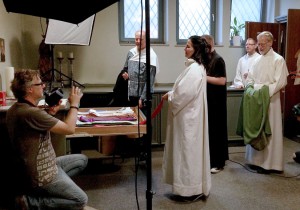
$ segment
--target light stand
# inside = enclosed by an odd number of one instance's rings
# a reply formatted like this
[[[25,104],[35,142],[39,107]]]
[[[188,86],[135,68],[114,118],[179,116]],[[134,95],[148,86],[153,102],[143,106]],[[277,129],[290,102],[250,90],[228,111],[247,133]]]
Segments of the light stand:
[[[57,80],[61,82],[61,86],[63,89],[64,85],[62,77],[62,73],[61,75],[62,71],[62,62],[64,58],[62,57],[57,57],[57,58],[59,62],[59,73],[60,71],[59,80]]]
[[[41,75],[41,79],[47,78],[46,76],[49,74],[51,74],[51,78],[50,81],[46,81],[44,82],[49,82],[49,93],[52,89],[52,83],[55,82],[55,74],[56,72],[59,76],[59,79],[61,83],[61,88],[63,88],[63,77],[68,78],[66,79],[70,80],[70,86],[74,85],[74,83],[83,88],[85,88],[85,86],[74,80],[68,76],[62,73],[61,69],[62,67],[61,63],[63,59],[62,57],[58,57],[59,62],[60,66],[60,71],[56,70],[54,67],[54,45],[52,44],[50,44],[50,52],[51,58],[50,56],[52,69],[48,70],[48,71]],[[46,24],[49,25],[49,20],[47,17],[46,22]]]
[[[147,171],[147,188],[146,192],[147,206],[147,210],[151,210],[152,208],[152,200],[154,192],[152,190],[152,156],[151,145],[152,133],[151,112],[151,108],[152,104],[151,101],[150,80],[150,17],[149,0],[145,0],[145,9],[146,17],[145,15],[146,29],[146,70],[147,74],[146,83],[146,111],[147,109],[146,117],[147,121],[146,122],[147,129],[146,140],[146,147],[147,155],[146,159]]]
[[[46,81],[44,82],[49,82],[49,91],[51,91],[52,90],[53,82],[55,82],[55,74],[56,72],[59,76],[59,77],[63,82],[63,77],[68,78],[66,79],[70,80],[70,84],[71,86],[76,84],[77,85],[83,88],[85,88],[85,86],[74,80],[60,71],[54,68],[54,45],[50,45],[51,56],[52,68],[53,69],[48,70],[48,71],[41,75],[41,79],[45,78],[48,74],[51,74],[51,79],[50,81]]]
[[[68,58],[70,65],[70,70],[71,68],[70,73],[70,84],[73,85],[72,83],[73,79],[73,62],[74,58],[72,57],[68,57]]]

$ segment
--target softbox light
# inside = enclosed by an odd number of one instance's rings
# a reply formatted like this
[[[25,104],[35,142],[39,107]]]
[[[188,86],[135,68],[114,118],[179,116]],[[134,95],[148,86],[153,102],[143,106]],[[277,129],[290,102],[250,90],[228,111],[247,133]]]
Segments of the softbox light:
[[[45,41],[46,44],[62,44],[83,45],[90,45],[90,42],[93,28],[95,15],[93,15],[88,18],[82,22],[78,24],[74,24],[62,21],[55,20],[53,19],[49,19],[49,23],[48,23]]]

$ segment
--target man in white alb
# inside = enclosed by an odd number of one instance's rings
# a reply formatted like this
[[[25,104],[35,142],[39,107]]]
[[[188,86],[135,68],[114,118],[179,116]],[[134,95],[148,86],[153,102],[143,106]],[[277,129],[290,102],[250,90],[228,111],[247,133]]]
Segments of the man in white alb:
[[[272,49],[273,39],[273,35],[267,31],[263,31],[257,37],[257,41],[258,49],[261,55],[255,60],[249,72],[247,79],[247,84],[252,84],[255,90],[261,89],[264,85],[268,87],[270,101],[268,111],[268,118],[271,130],[271,135],[267,137],[269,142],[263,150],[259,151],[255,149],[250,145],[246,145],[246,151],[245,158],[250,165],[257,167],[257,172],[262,173],[279,172],[283,172],[283,138],[281,105],[280,90],[286,86],[287,82],[287,77],[289,73],[284,58]]]
[[[245,88],[246,84],[246,81],[250,67],[252,66],[253,62],[259,55],[260,54],[256,52],[257,45],[256,41],[252,38],[248,38],[246,42],[245,47],[247,53],[242,57],[239,59],[236,70],[236,75],[234,79],[234,84],[233,82],[234,87],[239,89],[241,88]]]

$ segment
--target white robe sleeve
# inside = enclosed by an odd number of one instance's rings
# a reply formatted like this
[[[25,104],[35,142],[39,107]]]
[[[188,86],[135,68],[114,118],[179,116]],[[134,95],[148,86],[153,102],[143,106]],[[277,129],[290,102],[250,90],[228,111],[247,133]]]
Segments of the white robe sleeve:
[[[244,87],[243,81],[242,76],[243,78],[242,71],[242,61],[243,60],[239,59],[236,70],[236,75],[234,79],[234,86],[236,87],[240,86]]]
[[[195,63],[191,65],[184,71],[188,71],[182,73],[186,75],[182,75],[178,77],[180,78],[176,81],[174,85],[173,90],[168,93],[168,100],[170,104],[171,102],[172,112],[174,116],[181,110],[185,107],[196,97],[196,93],[202,81],[203,75],[201,75],[201,71],[198,69],[200,68],[204,68],[202,67],[203,66],[199,67],[199,65]]]
[[[269,87],[269,93],[270,97],[271,97],[278,92],[284,87],[286,86],[287,82],[288,71],[287,68],[286,63],[283,57],[276,53],[271,49],[266,55],[262,56],[258,59],[255,62],[250,68],[250,70],[247,79],[247,84],[252,84],[254,85],[254,89],[257,90],[261,88],[261,87],[265,85]]]
[[[275,76],[274,74],[275,81],[269,85],[269,93],[270,97],[277,93],[281,89],[286,86],[287,82],[288,71],[287,68],[285,60],[282,57],[281,59],[277,59],[275,62]]]

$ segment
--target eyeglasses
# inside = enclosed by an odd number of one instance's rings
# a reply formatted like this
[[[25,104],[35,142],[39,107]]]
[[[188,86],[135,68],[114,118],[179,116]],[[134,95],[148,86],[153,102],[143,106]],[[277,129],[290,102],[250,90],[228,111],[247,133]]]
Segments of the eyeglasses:
[[[32,84],[32,86],[42,86],[46,84],[43,82],[39,82],[41,83]]]
[[[269,42],[264,42],[266,43],[258,43],[258,46],[263,46],[261,47],[267,46],[265,45]]]

